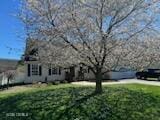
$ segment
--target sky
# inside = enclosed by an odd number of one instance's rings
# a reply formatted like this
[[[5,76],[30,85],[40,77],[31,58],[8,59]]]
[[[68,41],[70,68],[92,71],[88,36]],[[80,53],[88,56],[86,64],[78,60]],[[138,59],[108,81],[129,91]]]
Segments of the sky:
[[[23,25],[20,20],[16,17],[15,18],[15,14],[18,12],[19,4],[20,4],[19,1],[21,0],[0,0],[0,58],[15,59],[20,59],[22,54],[24,53],[25,42],[25,32],[23,26]]]

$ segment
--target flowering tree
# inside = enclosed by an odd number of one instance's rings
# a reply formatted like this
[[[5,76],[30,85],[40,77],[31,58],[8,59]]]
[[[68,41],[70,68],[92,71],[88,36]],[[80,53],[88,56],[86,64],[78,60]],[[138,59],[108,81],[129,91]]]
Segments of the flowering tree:
[[[46,41],[47,44],[40,45],[39,48],[43,48],[39,53],[39,57],[42,61],[46,62],[51,62],[56,65],[70,65],[82,63],[85,66],[89,67],[94,74],[96,79],[96,93],[102,93],[102,75],[106,72],[115,69],[118,65],[125,66],[130,66],[137,69],[145,67],[156,61],[159,55],[156,51],[160,49],[156,47],[150,47],[150,41],[148,36],[155,35],[154,23],[156,19],[156,15],[159,10],[157,6],[158,6],[159,2],[158,0],[26,0],[22,5],[22,10],[19,16],[26,25],[27,30],[27,34],[30,39],[35,39],[41,41]],[[147,40],[145,39],[147,35]],[[156,59],[152,59],[156,57]]]

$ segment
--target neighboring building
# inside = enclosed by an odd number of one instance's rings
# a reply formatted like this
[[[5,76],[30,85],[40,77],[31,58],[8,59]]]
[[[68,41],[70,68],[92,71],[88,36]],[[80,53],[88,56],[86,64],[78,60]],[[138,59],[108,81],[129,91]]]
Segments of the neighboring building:
[[[5,72],[9,71],[10,70],[16,70],[18,64],[18,60],[6,59],[0,59],[0,85],[8,84],[7,83],[7,77],[5,76]]]
[[[4,74],[0,73],[0,85],[2,85],[3,75]]]

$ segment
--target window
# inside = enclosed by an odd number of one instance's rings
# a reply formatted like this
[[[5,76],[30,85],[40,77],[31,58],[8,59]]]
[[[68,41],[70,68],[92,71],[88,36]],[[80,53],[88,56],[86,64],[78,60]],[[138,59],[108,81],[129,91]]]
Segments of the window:
[[[57,74],[58,74],[58,69],[56,68],[52,68],[52,75]]]
[[[39,70],[38,67],[39,69],[38,65],[32,65],[31,70],[32,75],[39,75]]]
[[[49,68],[49,75],[61,75],[61,69],[59,68],[60,69],[56,68]]]

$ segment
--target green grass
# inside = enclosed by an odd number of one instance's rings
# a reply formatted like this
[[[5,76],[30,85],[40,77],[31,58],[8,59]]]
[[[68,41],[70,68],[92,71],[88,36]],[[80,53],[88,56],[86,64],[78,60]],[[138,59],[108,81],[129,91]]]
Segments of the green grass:
[[[160,86],[145,85],[141,84],[126,84],[128,85],[124,84],[118,84],[116,85],[111,85],[111,87],[122,87],[127,88],[131,90],[142,91],[145,93],[150,93],[154,95],[160,96]]]
[[[117,85],[105,86],[104,89],[104,93],[100,95],[93,95],[94,87],[84,86],[86,87],[77,86],[69,84],[59,85],[55,86],[53,85],[49,86],[37,87],[35,86],[27,88],[28,87],[24,87],[24,89],[19,91],[16,89],[11,90],[7,92],[5,91],[0,92],[0,120],[75,120],[77,117],[80,120],[160,120],[160,88],[155,86],[142,85],[138,84]],[[12,113],[16,116],[6,116],[10,114],[8,113]],[[26,116],[22,116],[23,113],[26,113]]]
[[[10,90],[0,91],[0,99],[6,97],[13,96],[21,93],[23,93],[21,94],[26,93],[24,94],[29,93],[45,90],[50,90],[51,88],[51,90],[60,88],[64,88],[72,86],[71,84],[67,84],[55,85],[49,85],[45,86],[40,84],[41,85],[34,84],[36,85],[32,85],[20,86],[13,87],[13,90],[11,86],[11,88],[8,89]],[[78,85],[77,86],[78,88]]]

